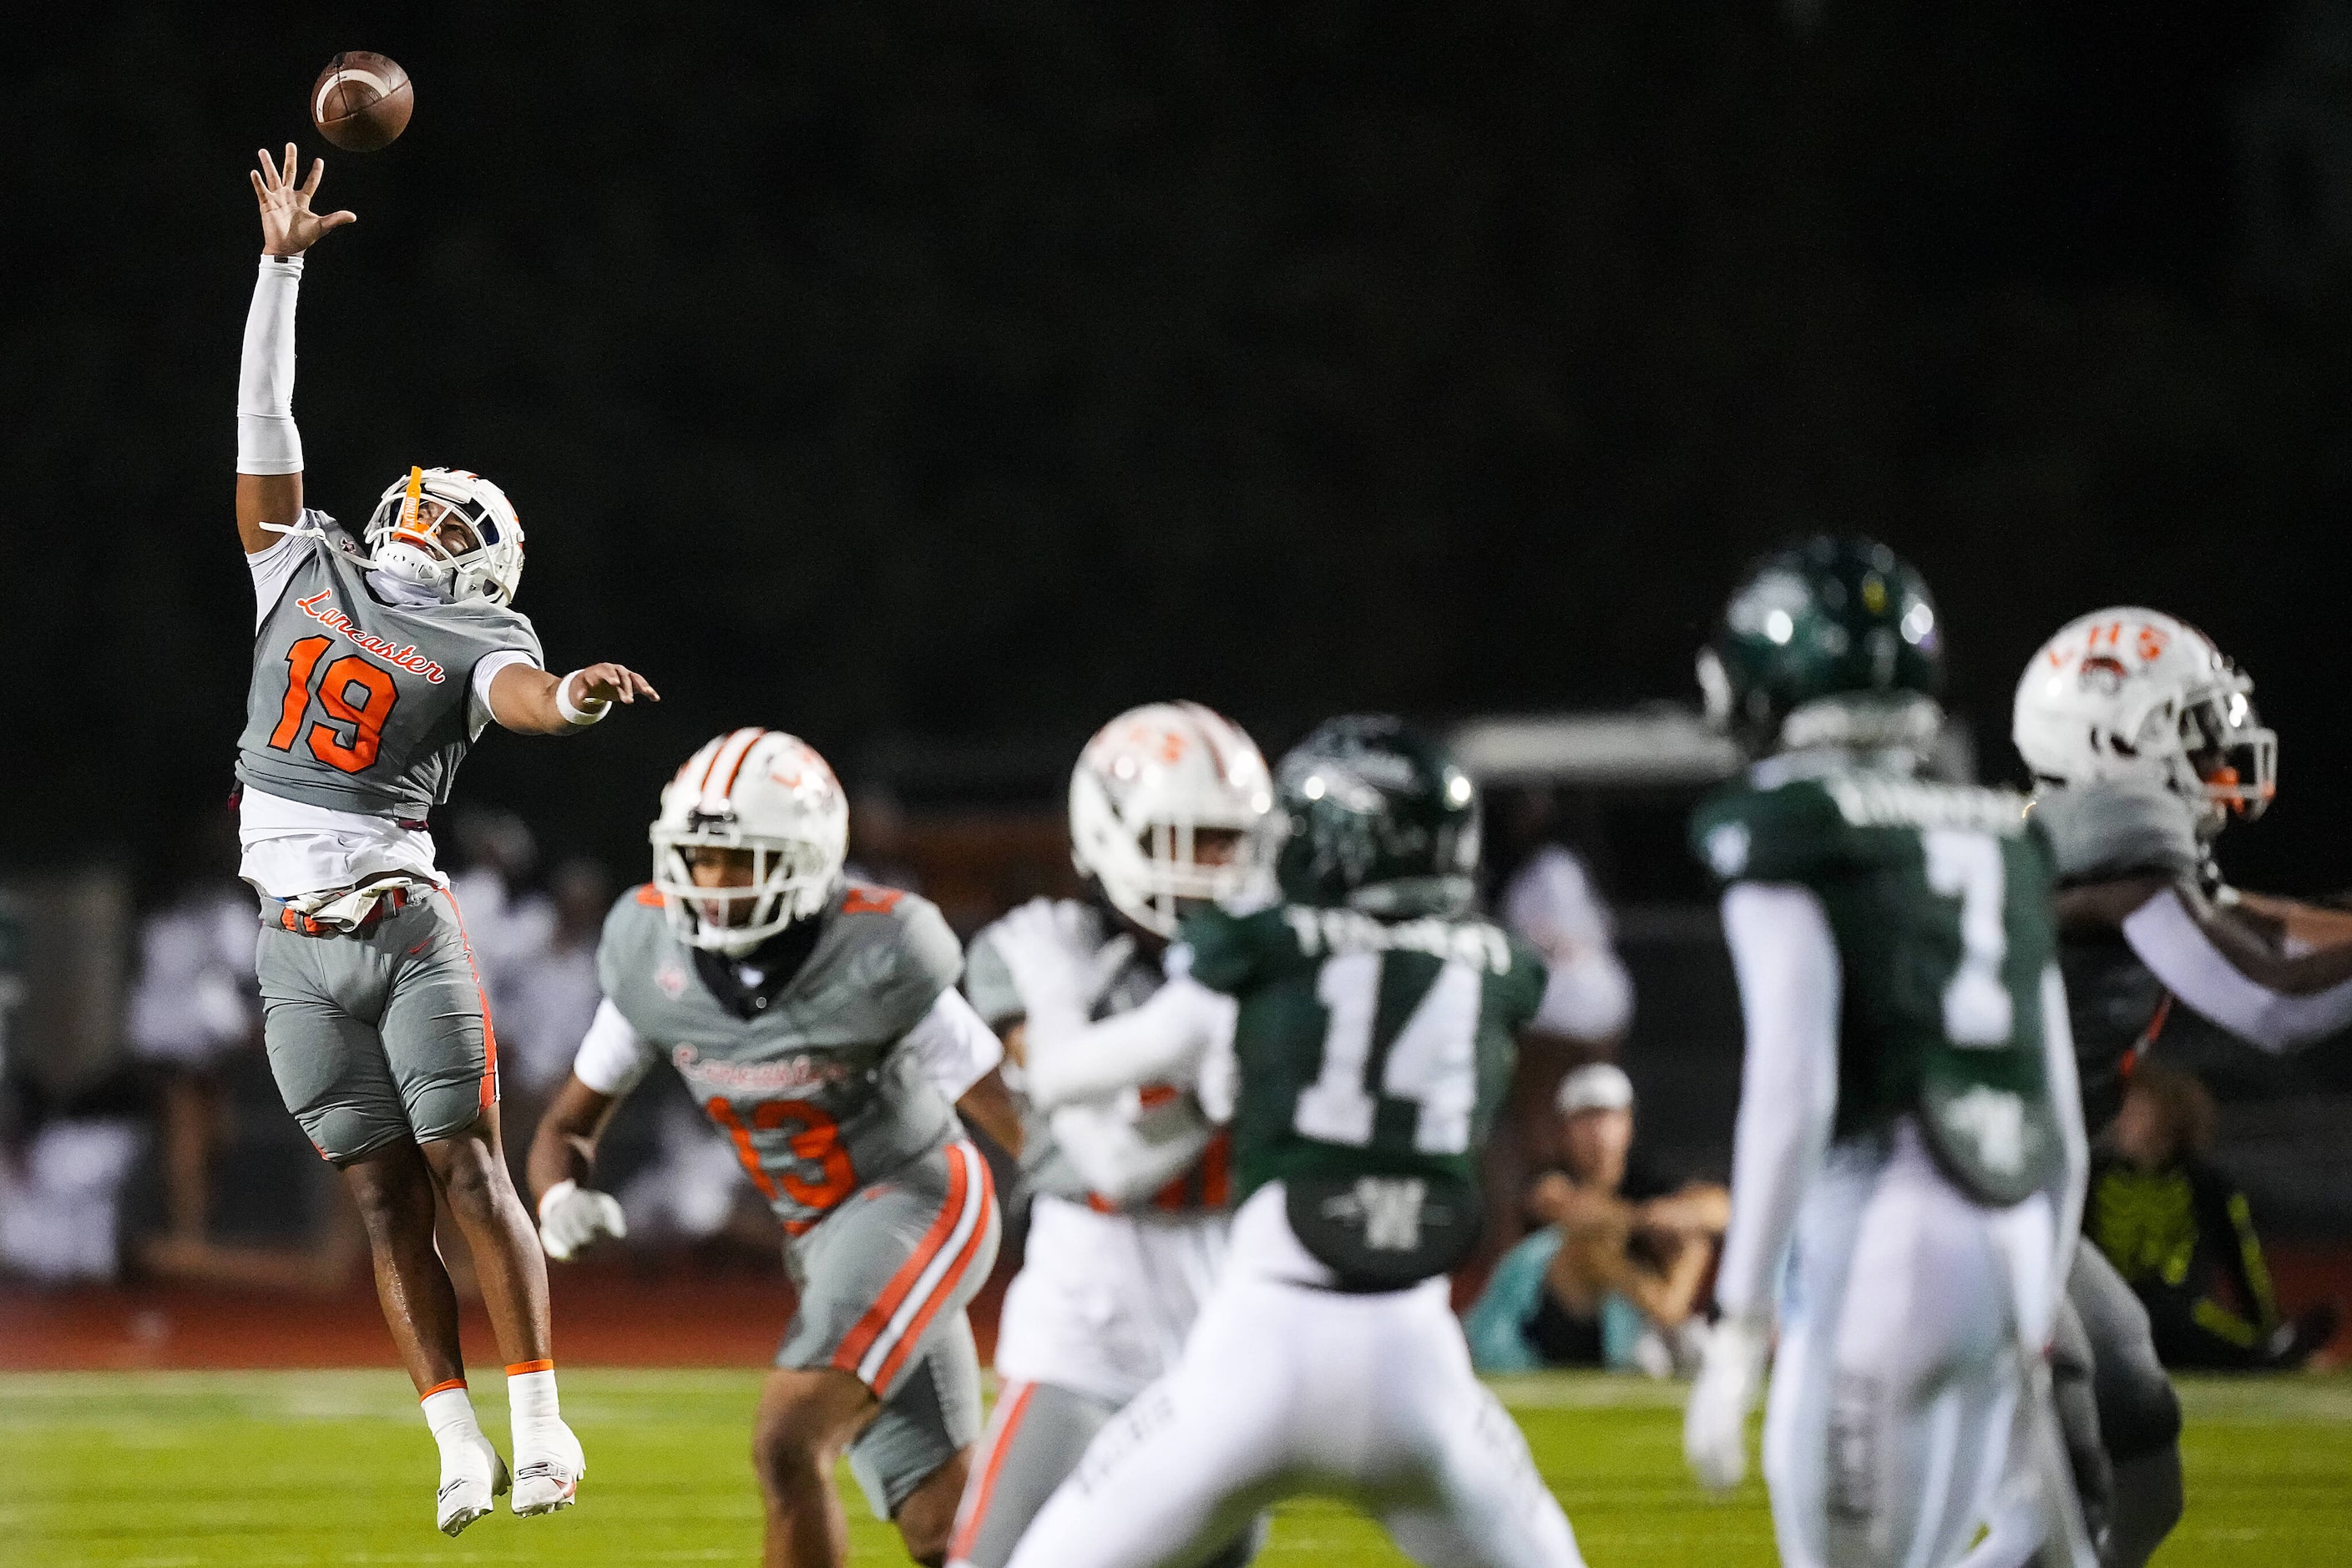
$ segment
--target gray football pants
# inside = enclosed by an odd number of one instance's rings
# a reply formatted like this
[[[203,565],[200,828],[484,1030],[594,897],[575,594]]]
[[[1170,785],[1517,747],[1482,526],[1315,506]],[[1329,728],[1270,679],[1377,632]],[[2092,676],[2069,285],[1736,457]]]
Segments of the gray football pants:
[[[2057,1412],[2087,1523],[2108,1527],[2101,1555],[2103,1568],[2142,1568],[2181,1515],[2182,1491],[2179,1447],[2180,1415],[2177,1396],[2157,1357],[2146,1310],[2104,1255],[2085,1241],[2078,1246],[2054,1325],[2051,1363]],[[1985,1539],[1964,1561],[1961,1568],[2017,1568],[2040,1557],[2041,1515],[2012,1485]]]
[[[1005,1568],[1024,1532],[1052,1494],[1076,1468],[1096,1434],[1116,1415],[1120,1406],[1112,1402],[1043,1383],[1010,1383],[1003,1387],[973,1468],[950,1549],[950,1568]],[[1255,1554],[1263,1527],[1254,1524],[1204,1562],[1202,1568],[1240,1568]]]
[[[880,1411],[848,1449],[849,1465],[877,1518],[892,1519],[919,1485],[979,1437],[981,1424],[980,1367],[964,1309],[988,1277],[999,1246],[1000,1218],[985,1162],[970,1142],[957,1138],[862,1189],[787,1247],[787,1265],[799,1290],[799,1307],[775,1360],[781,1369],[832,1367],[858,1376],[880,1402]]]
[[[283,1100],[323,1158],[339,1165],[403,1139],[426,1143],[459,1133],[497,1100],[496,1047],[479,981],[455,904],[445,889],[420,888],[405,907],[360,933],[310,936],[263,925],[257,957],[267,1055]]]
[[[2183,1509],[2179,1445],[2181,1417],[2178,1397],[2156,1353],[2147,1311],[2102,1252],[2086,1242],[2077,1247],[2065,1296],[2065,1310],[2079,1316],[2091,1357],[2091,1391],[2096,1412],[2098,1436],[2113,1471],[2109,1539],[2102,1557],[2105,1568],[2141,1568],[2178,1521]],[[2061,1398],[2061,1419],[2067,1418],[2066,1400]],[[2069,1448],[2076,1447],[2076,1435],[2069,1430]]]

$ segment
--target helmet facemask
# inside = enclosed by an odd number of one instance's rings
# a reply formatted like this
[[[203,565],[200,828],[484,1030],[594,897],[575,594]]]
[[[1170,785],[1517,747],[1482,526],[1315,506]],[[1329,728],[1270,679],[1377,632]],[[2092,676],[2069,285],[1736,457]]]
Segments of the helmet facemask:
[[[691,946],[736,957],[746,954],[794,922],[820,913],[833,891],[838,874],[836,858],[828,847],[808,840],[745,834],[729,818],[697,815],[684,829],[656,826],[650,834],[655,849],[655,881],[679,936]],[[698,848],[744,852],[751,857],[750,879],[739,884],[710,886],[695,880],[693,850]]]
[[[2176,790],[2205,800],[2219,819],[2231,815],[2250,822],[2263,815],[2275,795],[2277,742],[2274,732],[2262,725],[2250,698],[2250,682],[2233,670],[2220,689],[2200,693],[2184,705],[2179,717],[2179,766],[2190,776],[2176,781]]]
[[[406,482],[385,490],[365,531],[371,567],[394,578],[431,591],[452,603],[473,598],[509,604],[519,583],[522,562],[520,531],[500,492],[474,475],[412,468]]]

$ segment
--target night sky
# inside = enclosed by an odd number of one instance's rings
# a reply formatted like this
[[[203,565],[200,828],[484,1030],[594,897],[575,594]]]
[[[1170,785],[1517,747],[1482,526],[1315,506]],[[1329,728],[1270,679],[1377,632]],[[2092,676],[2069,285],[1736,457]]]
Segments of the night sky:
[[[5,336],[0,336],[0,615],[8,631],[4,866],[115,852],[153,862],[224,795],[248,672],[251,601],[232,528],[233,393],[258,233],[245,173],[261,144],[320,152],[305,94],[339,48],[387,52],[415,79],[415,122],[385,153],[330,156],[324,203],[362,216],[316,250],[303,284],[298,401],[312,502],[354,523],[410,462],[477,468],[516,499],[531,542],[522,595],[558,669],[608,657],[645,669],[670,700],[572,742],[486,738],[458,796],[520,808],[557,839],[635,864],[657,783],[710,731],[755,721],[806,734],[856,782],[928,742],[1060,758],[1119,706],[1179,694],[1223,706],[1275,748],[1331,710],[1384,706],[1427,717],[1693,697],[1689,658],[1744,560],[1812,527],[1876,532],[1917,562],[1944,604],[1958,705],[1978,727],[1987,774],[2010,777],[2009,690],[2042,637],[2081,610],[2138,600],[2200,622],[2249,668],[2284,745],[2280,805],[2225,843],[2224,864],[2248,884],[2315,893],[2346,886],[2338,552],[2352,472],[2352,237],[2329,231],[2327,137],[2352,142],[2352,101],[2315,67],[2300,5],[1821,0],[1809,27],[1778,2],[1133,6],[998,1],[724,8],[83,5],[18,36],[0,63]]]

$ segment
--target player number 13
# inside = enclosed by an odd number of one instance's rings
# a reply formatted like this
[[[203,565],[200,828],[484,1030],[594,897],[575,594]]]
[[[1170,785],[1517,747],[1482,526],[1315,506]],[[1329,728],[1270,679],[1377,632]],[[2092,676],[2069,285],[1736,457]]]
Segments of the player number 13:
[[[1423,1154],[1458,1154],[1467,1151],[1476,1096],[1475,1036],[1481,1002],[1479,974],[1467,964],[1446,962],[1390,1045],[1380,1070],[1381,1094],[1418,1106],[1413,1148]],[[1298,1097],[1294,1117],[1295,1131],[1317,1141],[1361,1148],[1372,1140],[1378,1101],[1368,1084],[1384,954],[1355,952],[1327,959],[1318,974],[1317,994],[1329,1016],[1319,1076]]]

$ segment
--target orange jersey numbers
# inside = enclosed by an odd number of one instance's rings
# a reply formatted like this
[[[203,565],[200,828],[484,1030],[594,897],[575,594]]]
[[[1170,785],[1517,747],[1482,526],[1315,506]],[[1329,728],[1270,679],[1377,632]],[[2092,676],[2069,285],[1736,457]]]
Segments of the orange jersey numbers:
[[[784,1196],[812,1209],[826,1210],[841,1202],[856,1187],[855,1176],[847,1152],[840,1144],[837,1122],[821,1108],[807,1101],[769,1100],[751,1105],[748,1121],[726,1098],[714,1096],[704,1107],[714,1122],[728,1132],[742,1166],[758,1189],[772,1203]],[[813,1183],[791,1169],[773,1175],[763,1166],[751,1135],[755,1131],[771,1131],[793,1127],[787,1146],[795,1161],[820,1166],[820,1178]]]
[[[317,681],[315,695],[331,721],[312,724],[304,739],[309,751],[318,760],[342,772],[355,773],[367,769],[378,757],[383,726],[399,699],[393,675],[357,655],[347,655],[330,663]],[[289,681],[278,722],[267,741],[271,749],[291,752],[314,692],[312,677],[331,639],[322,636],[299,639],[288,649]],[[336,726],[349,726],[348,739]]]

